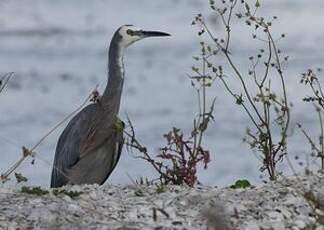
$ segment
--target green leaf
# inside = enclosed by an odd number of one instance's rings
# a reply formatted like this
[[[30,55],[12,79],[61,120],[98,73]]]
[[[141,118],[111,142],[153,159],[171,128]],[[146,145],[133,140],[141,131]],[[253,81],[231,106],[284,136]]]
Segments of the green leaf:
[[[158,183],[156,186],[156,191],[158,194],[166,192],[167,190],[166,186],[162,184],[159,185]]]
[[[123,121],[121,119],[120,120],[118,116],[115,117],[114,128],[117,133],[122,133],[124,129],[125,125]]]
[[[240,96],[238,96],[236,100],[236,104],[240,105],[243,104],[244,100],[243,102],[243,99],[241,94]]]
[[[243,188],[247,188],[251,186],[250,182],[248,180],[242,179],[244,180],[238,180],[234,183],[236,184],[231,185],[230,188],[235,189]]]
[[[259,0],[257,0],[255,4],[255,8],[256,6],[257,8],[261,6]]]
[[[21,188],[21,192],[24,193],[35,195],[41,196],[42,195],[43,195],[50,193],[46,190],[41,189],[41,187],[37,186],[39,187],[32,187],[24,186]]]
[[[29,180],[20,173],[15,173],[15,178],[16,176],[17,183],[26,182]]]

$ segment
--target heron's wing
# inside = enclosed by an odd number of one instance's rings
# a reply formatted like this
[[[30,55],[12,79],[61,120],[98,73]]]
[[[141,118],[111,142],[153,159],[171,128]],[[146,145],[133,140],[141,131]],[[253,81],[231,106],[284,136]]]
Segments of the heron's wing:
[[[53,167],[51,181],[51,187],[59,187],[65,185],[69,181],[68,174],[67,170],[77,163],[80,157],[80,147],[79,149],[82,133],[87,130],[90,124],[90,118],[94,116],[96,109],[95,110],[96,104],[90,104],[78,113],[68,124],[59,138],[59,140],[56,149]]]
[[[115,143],[115,147],[116,146],[114,150],[115,152],[113,159],[111,162],[111,166],[109,172],[108,170],[107,174],[102,183],[104,183],[108,178],[112,172],[115,168],[117,164],[119,161],[121,155],[122,149],[124,142],[123,132],[121,131],[120,131],[116,133],[117,135]],[[122,121],[122,129],[124,129],[124,124]]]
[[[100,112],[103,112],[99,110],[96,112],[96,116],[88,130],[81,140],[80,151],[80,158],[68,171],[72,184],[91,184],[95,183],[99,184],[103,184],[112,172],[120,158],[123,142],[123,132],[124,124],[114,115]],[[116,126],[116,122],[120,124]]]
[[[97,104],[91,104],[85,108],[73,118],[60,136],[56,150],[53,170],[52,173],[51,187],[59,187],[68,183],[75,184],[91,184],[95,183],[102,184],[109,176],[115,167],[119,159],[123,143],[123,124],[117,128],[114,112]]]

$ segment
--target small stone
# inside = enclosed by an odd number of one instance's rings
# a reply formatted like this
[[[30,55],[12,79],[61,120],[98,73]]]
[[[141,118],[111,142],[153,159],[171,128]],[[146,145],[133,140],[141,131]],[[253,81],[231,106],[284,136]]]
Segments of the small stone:
[[[317,195],[317,200],[319,207],[324,208],[324,191],[322,190],[318,192]]]
[[[67,202],[71,202],[72,201],[71,197],[67,195],[63,195],[62,198],[63,199]]]
[[[283,215],[286,219],[291,219],[292,214],[285,208],[281,208],[280,210]]]
[[[272,211],[265,214],[272,219],[276,220],[281,219],[283,219],[283,217],[281,213],[274,211]]]
[[[306,224],[303,220],[296,220],[295,222],[295,226],[296,226],[300,229],[304,229],[307,225]]]
[[[254,221],[248,221],[250,222],[246,222],[243,227],[244,230],[259,230],[261,229],[258,223]]]
[[[285,226],[284,222],[283,221],[279,221],[277,222],[273,222],[271,228],[271,229],[276,230],[283,230],[287,229]]]
[[[292,206],[297,204],[300,203],[300,199],[295,196],[291,194],[288,196],[287,195],[285,202],[284,200],[284,205],[288,206],[290,205]]]
[[[92,191],[89,193],[89,197],[93,200],[96,200],[97,199],[97,195],[96,191]]]
[[[324,211],[319,209],[316,209],[315,212],[316,214],[322,217],[324,217]]]

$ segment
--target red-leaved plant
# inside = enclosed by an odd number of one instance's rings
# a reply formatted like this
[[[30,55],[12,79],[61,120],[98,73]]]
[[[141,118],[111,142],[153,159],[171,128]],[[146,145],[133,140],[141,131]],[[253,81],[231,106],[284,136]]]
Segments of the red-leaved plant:
[[[206,149],[203,145],[204,134],[208,128],[210,122],[214,119],[213,115],[215,99],[209,100],[207,93],[215,79],[208,74],[207,67],[208,65],[206,48],[204,43],[200,43],[201,47],[200,54],[201,58],[194,57],[196,64],[192,68],[192,75],[189,75],[189,79],[192,87],[197,95],[197,114],[193,119],[193,126],[189,135],[184,135],[183,131],[177,128],[172,128],[167,134],[163,135],[167,142],[165,146],[161,148],[158,154],[149,154],[147,148],[137,140],[133,126],[128,118],[128,126],[125,130],[126,140],[126,147],[130,150],[137,150],[140,154],[136,156],[151,164],[160,177],[158,179],[161,184],[186,185],[192,187],[199,183],[197,174],[199,166],[202,165],[202,168],[207,169],[207,166],[210,161],[210,151]]]

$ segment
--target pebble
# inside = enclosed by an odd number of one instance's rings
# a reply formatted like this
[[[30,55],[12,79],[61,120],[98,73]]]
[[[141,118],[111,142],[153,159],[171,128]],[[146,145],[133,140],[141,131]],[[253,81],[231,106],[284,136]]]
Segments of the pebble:
[[[304,229],[306,227],[306,223],[304,221],[300,220],[296,220],[295,222],[295,226],[296,226],[300,229]]]
[[[286,208],[281,208],[280,210],[283,215],[286,219],[290,219],[292,215]]]
[[[261,229],[259,224],[258,223],[253,221],[248,221],[250,222],[245,223],[243,227],[243,230],[259,230]]]
[[[278,222],[274,222],[270,225],[272,225],[271,228],[273,230],[285,230],[286,228],[284,222],[280,221]]]
[[[271,211],[265,214],[271,219],[277,220],[278,219],[283,219],[283,215],[280,213],[275,211]]]

